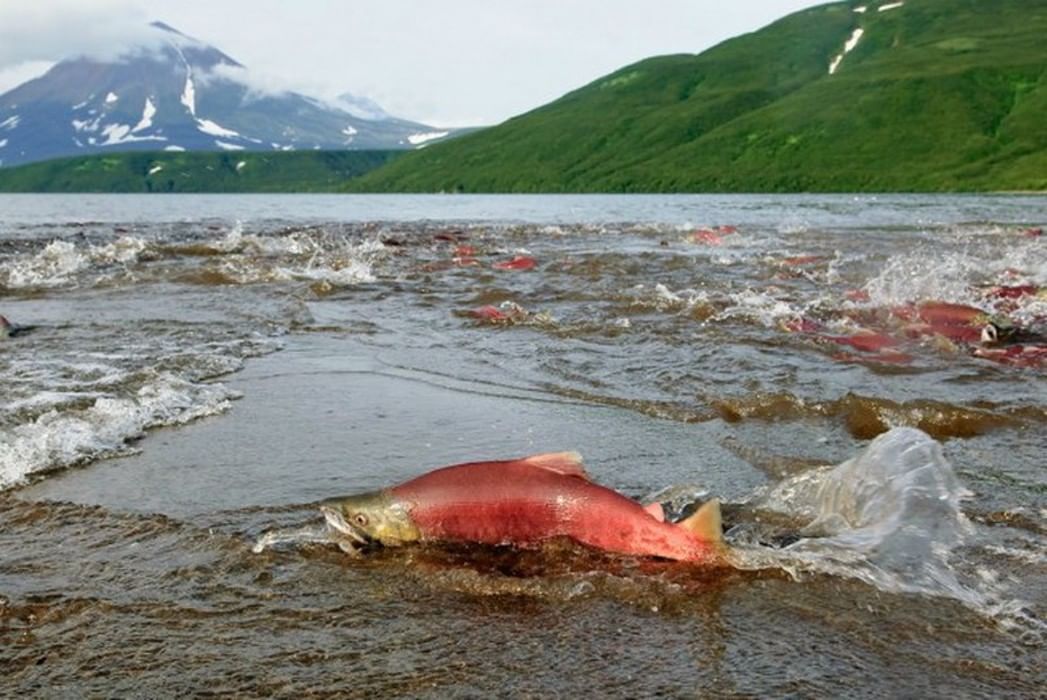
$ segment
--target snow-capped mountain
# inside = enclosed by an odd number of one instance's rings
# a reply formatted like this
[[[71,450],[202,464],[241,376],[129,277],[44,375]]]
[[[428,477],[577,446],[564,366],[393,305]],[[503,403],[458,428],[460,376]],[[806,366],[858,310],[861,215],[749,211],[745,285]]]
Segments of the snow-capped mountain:
[[[161,22],[152,24],[153,42],[130,48],[116,61],[104,62],[84,57],[59,62],[41,77],[29,81],[0,96],[0,167],[57,157],[124,150],[204,150],[389,149],[418,147],[450,135],[449,131],[391,117],[370,100],[345,94],[332,104],[294,92],[263,92],[251,87],[246,67],[215,48],[186,36]]]

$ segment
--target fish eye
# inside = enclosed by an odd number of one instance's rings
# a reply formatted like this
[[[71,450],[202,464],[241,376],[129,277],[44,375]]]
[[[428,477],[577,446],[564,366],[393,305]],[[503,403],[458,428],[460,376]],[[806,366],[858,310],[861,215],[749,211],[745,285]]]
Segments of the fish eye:
[[[358,513],[353,516],[354,523],[362,527],[367,526],[369,521],[366,515],[362,513]]]

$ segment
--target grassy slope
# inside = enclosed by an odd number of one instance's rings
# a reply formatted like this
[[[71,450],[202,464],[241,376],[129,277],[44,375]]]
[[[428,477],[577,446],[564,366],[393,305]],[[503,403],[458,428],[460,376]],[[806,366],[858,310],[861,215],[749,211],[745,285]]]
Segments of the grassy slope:
[[[909,0],[903,8],[879,14],[877,4],[854,1],[816,7],[789,16],[753,34],[735,38],[697,56],[672,56],[650,59],[618,71],[548,105],[497,127],[411,154],[348,185],[353,190],[435,191],[898,191],[1047,189],[1047,54],[1042,47],[1047,31],[1047,0]],[[826,68],[856,27],[867,32],[834,76]],[[862,3],[870,6],[863,16],[851,10]]]
[[[15,192],[325,192],[341,190],[347,181],[384,164],[402,153],[391,151],[303,151],[299,152],[230,152],[226,153],[182,152],[127,152],[104,156],[88,156],[53,160],[0,170],[0,191]],[[162,169],[150,174],[157,167]]]

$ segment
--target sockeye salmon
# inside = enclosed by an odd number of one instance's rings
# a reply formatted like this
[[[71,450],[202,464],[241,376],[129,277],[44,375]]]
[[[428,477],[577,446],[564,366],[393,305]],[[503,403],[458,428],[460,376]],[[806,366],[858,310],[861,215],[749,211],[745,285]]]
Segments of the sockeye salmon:
[[[416,542],[469,542],[496,545],[534,546],[550,538],[567,537],[583,545],[612,553],[693,562],[723,562],[727,551],[722,539],[719,503],[715,500],[705,503],[695,514],[677,524],[665,521],[660,505],[644,506],[612,490],[591,481],[577,452],[538,455],[518,460],[467,463],[441,468],[385,490],[325,501],[320,508],[330,526],[346,540],[342,548],[353,552],[370,545],[398,546]]]

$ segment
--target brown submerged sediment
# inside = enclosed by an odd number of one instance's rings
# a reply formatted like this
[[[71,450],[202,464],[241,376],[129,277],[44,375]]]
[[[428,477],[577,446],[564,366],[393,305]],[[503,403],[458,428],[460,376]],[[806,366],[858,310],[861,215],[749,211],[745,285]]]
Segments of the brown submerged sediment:
[[[1042,412],[1034,410],[1014,410],[1003,408],[976,408],[929,400],[917,400],[901,402],[849,393],[837,400],[807,400],[788,393],[769,393],[709,400],[719,417],[730,422],[746,420],[781,421],[826,418],[841,421],[851,435],[859,439],[871,439],[893,427],[906,426],[917,427],[937,439],[974,437],[998,430],[1019,428],[1034,423],[1047,423]]]

